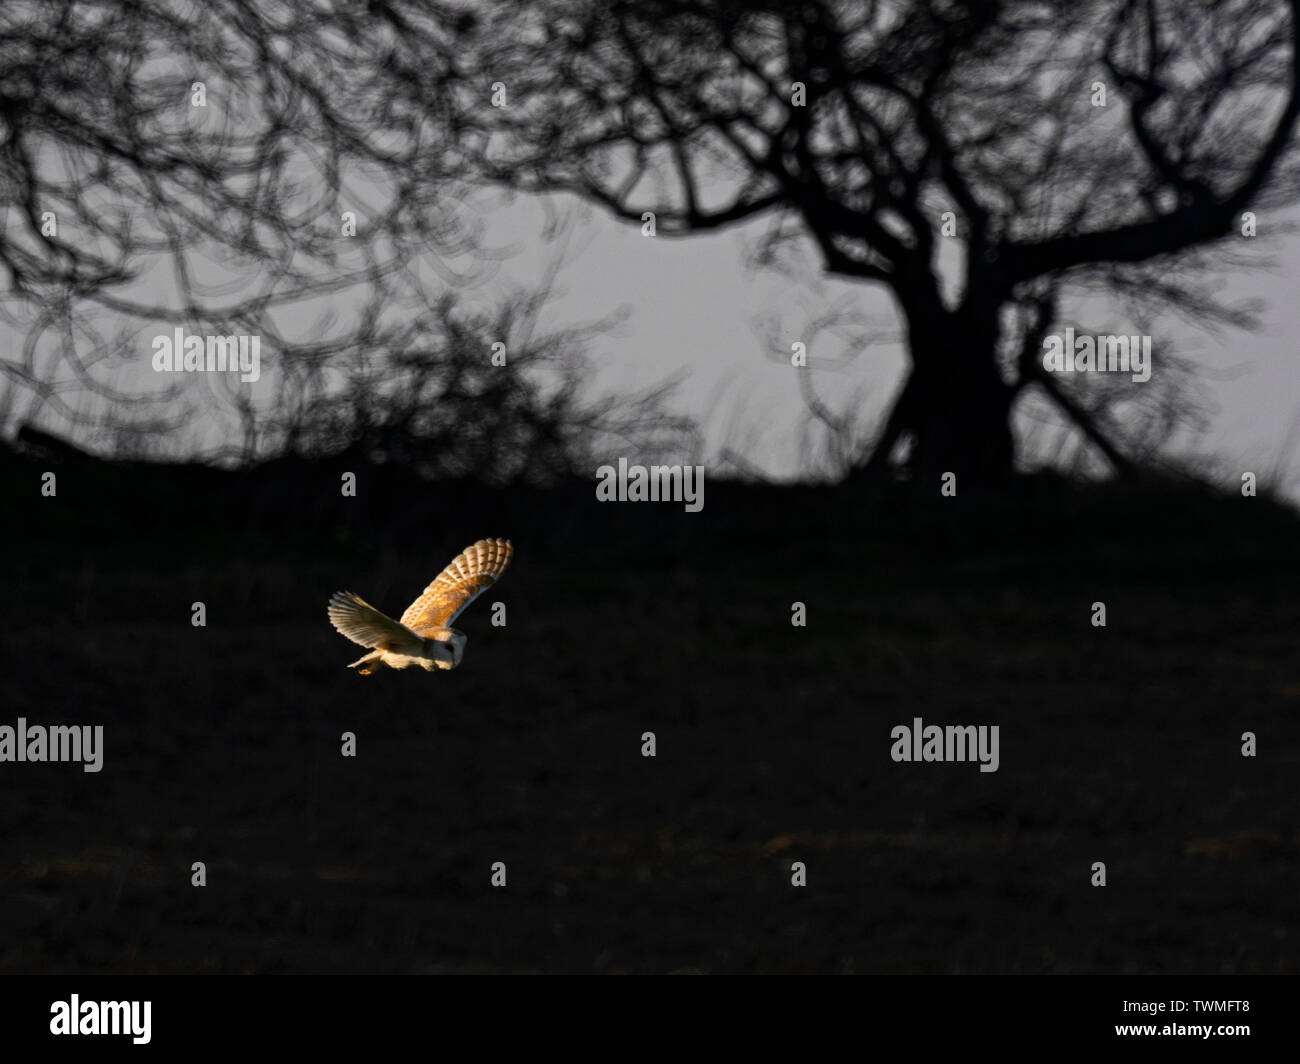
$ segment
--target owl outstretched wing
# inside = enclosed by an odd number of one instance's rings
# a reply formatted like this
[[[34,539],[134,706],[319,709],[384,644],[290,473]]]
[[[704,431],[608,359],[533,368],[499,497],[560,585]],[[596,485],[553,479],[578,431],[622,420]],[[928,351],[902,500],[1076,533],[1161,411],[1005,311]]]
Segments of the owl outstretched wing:
[[[402,615],[399,623],[420,635],[435,629],[447,627],[481,593],[496,582],[511,560],[513,553],[511,541],[503,539],[483,539],[469,546],[448,565]]]
[[[328,616],[333,626],[342,634],[357,644],[368,648],[418,652],[421,640],[415,633],[405,626],[389,617],[353,593],[340,591],[332,594],[328,607]]]

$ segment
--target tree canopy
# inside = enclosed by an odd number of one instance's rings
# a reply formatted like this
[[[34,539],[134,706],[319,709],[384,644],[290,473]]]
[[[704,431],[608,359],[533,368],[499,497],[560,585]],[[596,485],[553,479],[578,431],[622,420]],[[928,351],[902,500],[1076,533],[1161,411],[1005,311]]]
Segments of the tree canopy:
[[[1104,425],[1088,399],[1088,385],[1044,373],[1038,355],[1067,295],[1099,290],[1122,297],[1135,316],[1172,309],[1212,323],[1250,324],[1253,307],[1222,303],[1204,269],[1248,260],[1240,235],[1246,212],[1275,214],[1295,201],[1300,182],[1294,133],[1300,106],[1296,48],[1300,9],[1298,0],[909,0],[774,2],[726,0],[540,1],[492,5],[475,39],[474,66],[509,95],[505,106],[465,108],[464,127],[475,132],[483,173],[522,189],[571,191],[638,225],[651,212],[659,235],[698,234],[774,214],[774,241],[795,231],[813,240],[827,272],[887,286],[904,322],[913,367],[868,467],[881,469],[900,439],[911,439],[913,464],[923,476],[956,468],[990,480],[1006,473],[1014,457],[1008,417],[1015,397],[1036,385],[1117,465],[1126,464],[1118,425]],[[941,254],[959,252],[957,265],[942,267]]]

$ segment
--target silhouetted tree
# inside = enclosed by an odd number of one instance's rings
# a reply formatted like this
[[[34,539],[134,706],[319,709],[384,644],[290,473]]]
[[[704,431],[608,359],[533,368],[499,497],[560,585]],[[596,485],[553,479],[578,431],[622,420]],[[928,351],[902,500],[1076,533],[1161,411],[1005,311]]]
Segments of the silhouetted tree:
[[[562,329],[542,329],[539,318],[552,293],[554,270],[529,291],[503,292],[491,311],[474,311],[449,292],[431,301],[395,335],[347,360],[303,362],[275,418],[264,425],[271,453],[315,458],[351,456],[366,464],[397,463],[429,479],[470,478],[489,484],[547,484],[568,476],[587,476],[611,454],[629,450],[652,459],[679,460],[699,449],[691,421],[664,413],[664,402],[676,382],[621,395],[594,395],[589,350],[591,343],[616,317]],[[340,376],[330,387],[318,379],[327,373]]]
[[[659,236],[706,232],[776,213],[775,242],[795,231],[811,238],[830,273],[885,285],[896,302],[912,364],[863,472],[881,475],[906,440],[911,474],[930,491],[949,469],[968,483],[1000,484],[1014,469],[1012,414],[1017,397],[1036,386],[1118,468],[1130,463],[1114,426],[1087,396],[1089,381],[1052,376],[1041,367],[1042,339],[1061,320],[1063,300],[1098,291],[1120,298],[1140,321],[1169,308],[1212,323],[1250,324],[1254,307],[1223,304],[1202,271],[1235,263],[1230,245],[1251,210],[1276,229],[1275,210],[1296,200],[1300,0],[754,0],[512,0],[480,6],[473,46],[460,62],[478,78],[460,84],[461,132],[475,137],[481,171],[518,189],[572,191],[638,226],[651,211]]]
[[[495,313],[467,303],[469,287],[490,278],[499,251],[486,247],[449,95],[458,84],[461,38],[473,22],[452,5],[425,2],[401,13],[381,3],[107,0],[19,3],[0,5],[0,202],[7,210],[0,241],[0,317],[16,340],[0,358],[0,412],[11,425],[29,419],[145,454],[182,448],[249,461],[285,451],[334,452],[385,431],[390,459],[405,460],[454,435],[460,449],[439,451],[444,466],[480,471],[489,450],[503,476],[522,467],[508,452],[533,440],[525,461],[552,470],[559,458],[535,437],[548,432],[572,445],[578,427],[618,420],[617,404],[579,402],[574,382],[584,330],[518,344],[504,366],[491,366],[491,342],[516,335],[438,336],[436,329],[469,321],[508,328],[538,318],[534,298],[504,292]],[[265,380],[253,390],[225,376],[187,374],[165,389],[150,368],[150,336],[179,326],[190,332],[261,336]],[[653,419],[645,394],[627,406],[630,423],[661,430],[681,423]],[[483,441],[468,461],[465,440]]]

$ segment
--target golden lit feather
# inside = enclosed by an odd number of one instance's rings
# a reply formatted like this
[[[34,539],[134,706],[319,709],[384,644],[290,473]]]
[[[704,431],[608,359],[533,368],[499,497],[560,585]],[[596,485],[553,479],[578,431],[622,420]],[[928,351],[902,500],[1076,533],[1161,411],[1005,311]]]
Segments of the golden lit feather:
[[[336,592],[331,597],[327,612],[332,625],[344,636],[372,651],[348,667],[355,667],[366,676],[383,664],[399,670],[414,665],[430,670],[455,668],[460,662],[468,636],[450,626],[452,621],[503,573],[514,553],[510,540],[486,539],[474,543],[453,559],[403,614],[400,621],[391,618],[351,592]]]

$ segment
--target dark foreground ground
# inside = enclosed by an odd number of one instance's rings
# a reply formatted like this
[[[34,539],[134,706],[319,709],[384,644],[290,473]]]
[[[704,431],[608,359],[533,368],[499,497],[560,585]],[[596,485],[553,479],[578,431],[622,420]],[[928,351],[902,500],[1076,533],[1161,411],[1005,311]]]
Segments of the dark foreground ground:
[[[596,504],[590,483],[549,494],[423,487],[369,475],[356,499],[339,501],[334,467],[249,478],[60,466],[57,499],[37,497],[40,468],[7,459],[3,497],[20,500],[6,524],[2,573],[10,624],[0,647],[0,722],[103,724],[106,750],[100,774],[61,764],[0,764],[0,970],[13,972],[340,971],[1294,972],[1300,969],[1300,540],[1298,523],[1257,498],[1216,500],[1160,489],[1082,491],[1041,483],[1023,503],[991,514],[950,502],[900,514],[848,492],[709,484],[701,514],[670,504]],[[466,542],[494,534],[513,538],[517,559],[501,584],[458,622],[471,641],[456,673],[355,675],[343,667],[362,652],[328,627],[325,600],[346,587],[396,614]],[[1001,765],[893,763],[889,729],[917,717],[928,723],[1000,725]],[[490,600],[507,603],[507,628],[490,626]],[[342,732],[356,732],[358,757],[340,757]],[[1259,756],[1241,757],[1242,732],[1257,733]],[[1108,627],[1090,626],[1092,602],[1106,602]],[[207,887],[190,886],[193,861],[207,862]],[[807,604],[807,628],[790,626],[792,602]],[[206,603],[207,627],[190,626],[192,602]],[[807,887],[791,886],[791,862],[806,863]],[[658,757],[641,757],[643,732],[656,733]],[[507,886],[489,885],[495,861],[507,864]],[[1095,861],[1107,864],[1107,886],[1089,885]]]

